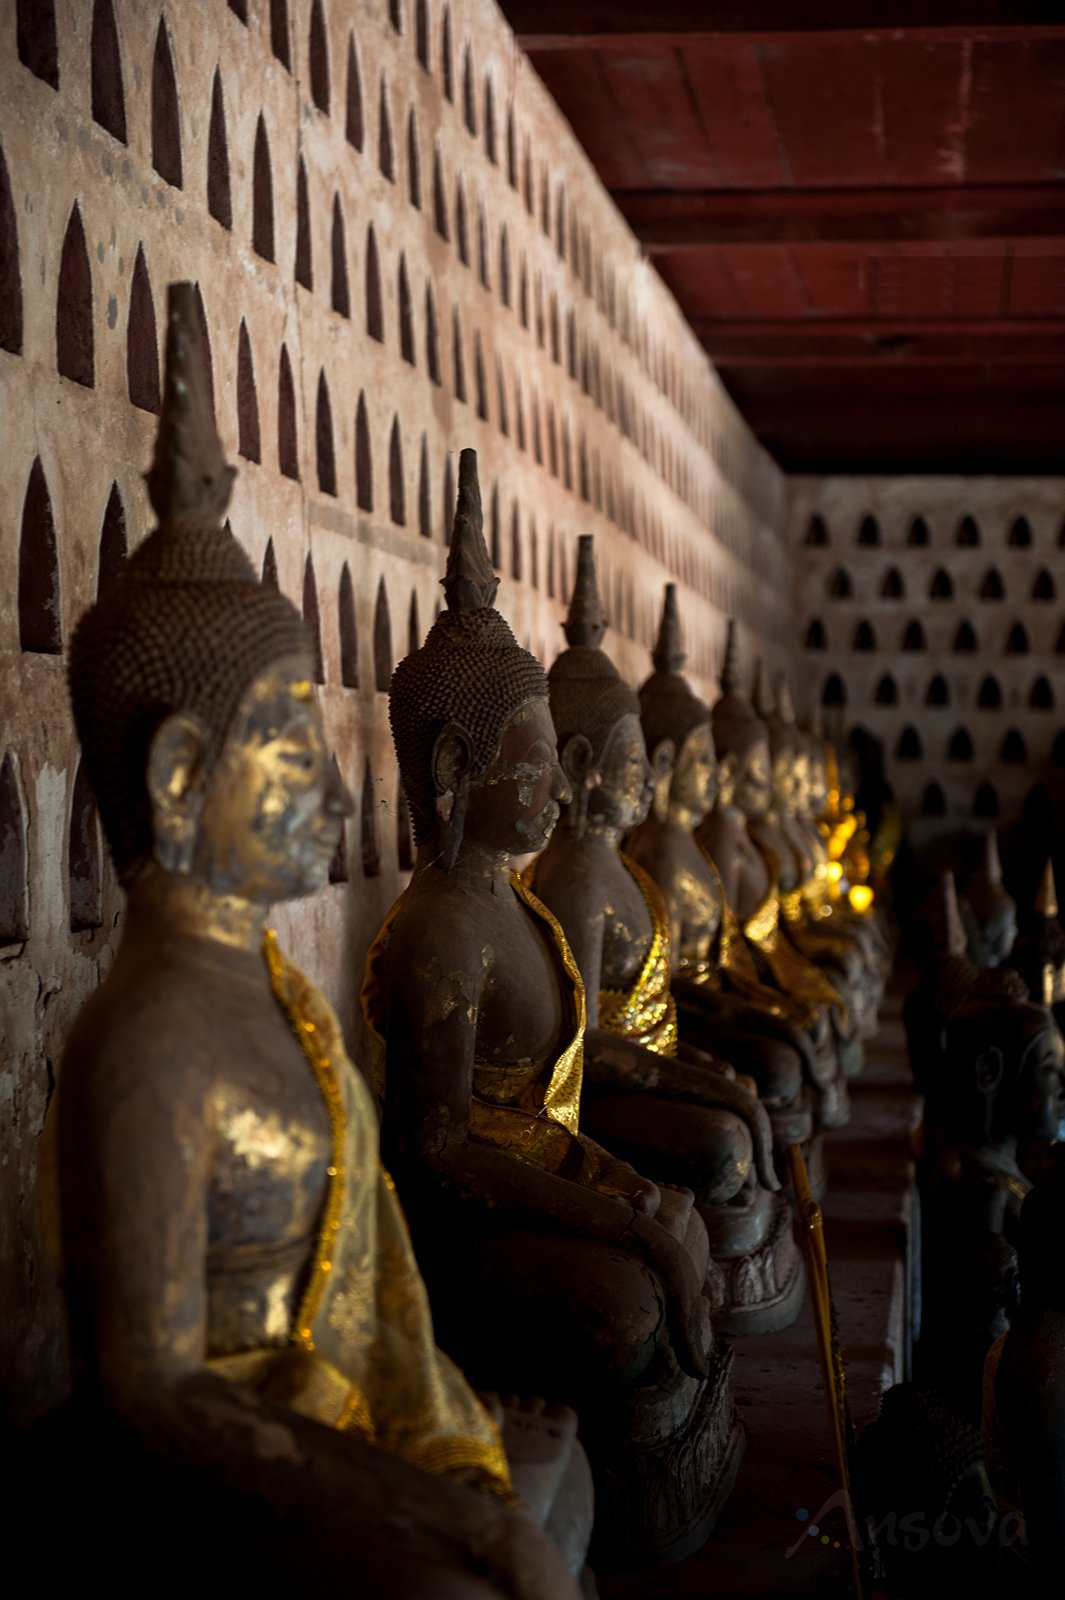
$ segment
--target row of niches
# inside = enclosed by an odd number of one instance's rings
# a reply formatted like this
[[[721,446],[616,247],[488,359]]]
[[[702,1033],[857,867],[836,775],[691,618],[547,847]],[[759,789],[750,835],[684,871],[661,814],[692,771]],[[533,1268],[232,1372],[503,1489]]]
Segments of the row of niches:
[[[570,492],[648,549],[683,580],[724,610],[732,605],[708,546],[703,552],[668,528],[653,501],[630,481],[620,460],[605,459],[549,398],[543,406],[534,388],[526,396],[517,370],[510,381],[499,356],[490,372],[479,327],[467,336],[457,303],[441,329],[432,284],[425,282],[420,330],[405,257],[401,252],[396,275],[395,340],[401,359],[415,369],[421,362],[432,385],[449,386],[456,400],[471,405],[478,419],[490,423]],[[259,390],[264,356],[255,352],[245,319],[236,333],[236,402],[238,451],[245,459],[277,468],[285,477],[302,480],[310,465],[301,459],[298,416],[314,415],[314,472],[319,492],[352,500],[360,511],[374,510],[371,425],[365,394],[360,393],[355,407],[353,473],[349,481],[336,453],[332,391],[326,370],[320,368],[313,403],[299,406],[288,346],[282,342],[270,383],[275,402],[274,440],[261,427]],[[91,389],[95,383],[97,327],[91,258],[79,203],[74,203],[65,232],[56,283],[55,356],[58,374]],[[154,291],[144,245],[138,245],[130,271],[125,334],[126,389],[130,403],[150,413],[159,412],[160,360]],[[3,154],[0,150],[0,348],[22,352],[22,304],[14,203]],[[409,459],[397,414],[388,425],[389,508],[393,522],[405,525],[408,505],[417,503],[420,531],[428,533],[426,438],[421,434],[417,488],[405,480]],[[382,345],[388,339],[379,255],[372,223],[368,226],[364,310],[367,335]],[[739,547],[744,543],[743,519],[723,508],[715,522],[724,544]],[[333,255],[335,293],[338,282],[345,312],[351,309],[344,249]],[[196,293],[209,380],[213,388],[212,340],[202,296]]]
[[[979,619],[979,627],[968,619],[947,622],[946,630],[935,628],[936,648],[948,648],[952,654],[1019,656],[1051,653],[1065,656],[1065,622],[1052,618],[1041,620],[1029,615],[1026,620],[1015,617],[994,621]],[[927,653],[930,649],[931,623],[918,618],[888,625],[882,620],[859,619],[844,630],[837,623],[829,624],[815,616],[807,622],[802,632],[802,648],[812,653],[849,651],[857,654],[885,653]]]
[[[1065,547],[1065,520],[1040,530],[1037,537],[1028,515],[1018,514],[991,524],[986,518],[983,523],[970,513],[965,513],[947,522],[934,519],[934,527],[923,514],[914,514],[885,535],[878,518],[867,512],[851,528],[831,530],[824,514],[814,513],[807,523],[802,543],[809,549],[851,544],[859,548],[901,547],[916,549],[951,546],[964,550],[990,545],[1021,551],[1037,548]]]
[[[297,41],[286,0],[269,0],[269,51],[309,92],[307,115],[341,119],[347,147],[367,154],[373,123],[377,168],[389,182],[403,182],[412,205],[420,209],[430,187],[435,232],[455,243],[463,262],[471,264],[469,213],[478,212],[478,260],[486,289],[495,271],[502,304],[512,304],[510,250],[505,225],[494,248],[488,245],[484,205],[468,206],[462,173],[457,174],[450,202],[438,142],[434,149],[431,186],[425,179],[416,105],[409,106],[404,126],[394,118],[386,74],[379,75],[376,98],[365,92],[356,29],[346,29],[346,48],[338,49],[330,34],[342,26],[321,0],[311,0],[303,43]],[[666,340],[653,338],[635,300],[620,289],[617,272],[592,251],[592,225],[579,221],[581,209],[543,161],[537,194],[530,133],[519,133],[513,101],[508,105],[503,135],[497,136],[496,93],[490,69],[477,81],[472,40],[466,39],[461,50],[461,117],[491,168],[504,161],[507,179],[584,293],[635,356],[648,379],[674,407],[706,449],[711,445],[710,412]],[[150,95],[151,164],[172,187],[184,189],[189,174],[181,122],[189,120],[176,69],[173,27],[183,27],[183,15],[159,15],[151,61],[132,71],[132,91]],[[92,117],[122,145],[129,144],[126,94],[131,78],[111,0],[94,0],[90,38]],[[208,211],[226,229],[234,226],[225,94],[220,66],[214,74],[209,112],[203,107],[208,139],[205,180]],[[50,0],[17,0],[18,57],[31,72],[58,90],[61,65],[54,3]],[[443,104],[457,105],[455,57],[450,7],[444,4],[434,28],[428,0],[417,0],[412,31],[418,63],[428,76],[438,72]],[[251,240],[258,255],[275,262],[275,213],[269,135],[264,116],[258,116],[252,156]],[[295,278],[311,289],[307,177],[301,163],[278,215],[296,217]],[[598,352],[586,346],[582,357],[571,356],[568,369],[589,396],[597,396]],[[531,327],[525,258],[514,274],[525,327]],[[544,346],[543,279],[537,280],[537,332]],[[334,92],[337,57],[343,59],[344,93]],[[556,295],[551,294],[555,335],[560,321]],[[263,50],[267,17],[250,19],[264,29]],[[553,350],[561,351],[561,337],[553,336]],[[576,350],[576,331],[566,337]],[[567,331],[576,313],[566,313]],[[464,157],[463,171],[475,170]]]
[[[941,819],[951,815],[962,818],[997,820],[1005,815],[1004,786],[985,778],[972,784],[960,785],[953,781],[942,782],[937,778],[918,784],[913,796],[913,806],[905,808],[923,819]],[[1009,793],[1010,811],[1019,811],[1018,794]]]
[[[70,621],[62,590],[56,522],[48,480],[40,458],[36,457],[28,475],[21,516],[17,584],[18,643],[22,651],[45,655],[61,655]],[[377,691],[387,691],[397,656],[393,647],[392,602],[384,573],[379,577],[373,602],[369,672],[360,660],[357,589],[349,562],[342,564],[335,594],[335,615],[331,621],[336,647],[323,648],[323,613],[313,555],[308,553],[304,563],[301,594],[295,598],[316,641],[317,682],[333,681],[350,690],[371,684]],[[497,484],[487,494],[486,533],[494,566],[560,603],[569,593],[575,569],[576,547],[573,538],[545,528],[542,542],[533,516],[523,520],[516,499],[505,513]],[[123,567],[129,548],[126,508],[117,483],[112,483],[101,515],[95,564],[97,597],[106,592]],[[649,644],[653,635],[653,608],[638,608],[633,577],[604,564],[600,582],[613,627],[625,636]],[[405,614],[404,653],[418,649],[433,618],[420,618],[417,592],[412,587]],[[450,454],[443,468],[439,533],[442,546],[448,542],[455,502],[454,470]],[[280,586],[273,538],[265,546],[261,575],[263,583]],[[427,474],[419,488],[419,527],[427,538],[431,534],[428,506],[429,491]],[[394,514],[401,481],[397,476],[388,490]]]
[[[1048,566],[1042,565],[1029,574],[1016,566],[1010,566],[1008,579],[994,563],[961,573],[940,565],[916,583],[912,574],[909,580],[899,566],[890,566],[877,575],[869,572],[854,573],[845,565],[837,565],[824,576],[824,593],[832,602],[857,599],[859,587],[868,599],[885,600],[926,599],[932,602],[943,602],[957,599],[1001,602],[1010,598],[1049,603],[1057,598],[1057,582]]]
[[[896,677],[891,671],[880,674],[865,697],[855,694],[855,684],[849,685],[841,673],[833,670],[823,679],[819,699],[824,707],[841,707],[859,704],[865,707],[887,707],[919,703],[933,711],[953,706],[972,707],[982,712],[1014,711],[1024,708],[1034,711],[1051,711],[1057,707],[1058,697],[1050,677],[1042,672],[1023,682],[1003,682],[995,673],[983,672],[964,682],[952,684],[942,672],[936,671],[928,677],[922,692],[914,693],[914,685],[908,684],[904,695]]]
[[[346,821],[328,875],[331,884],[345,884],[352,878],[354,855],[363,878],[373,878],[388,870],[410,871],[414,863],[414,845],[408,809],[401,785],[393,803],[383,798],[368,755],[363,762],[360,785],[349,780],[348,787],[359,792],[358,813]],[[104,925],[104,907],[111,899],[106,878],[110,870],[91,786],[83,762],[78,762],[71,787],[67,812],[65,863],[66,885],[65,901],[71,933],[91,935]],[[0,956],[17,956],[31,935],[33,920],[28,845],[27,809],[18,755],[8,748],[0,764]],[[386,860],[383,851],[392,851],[391,860]]]

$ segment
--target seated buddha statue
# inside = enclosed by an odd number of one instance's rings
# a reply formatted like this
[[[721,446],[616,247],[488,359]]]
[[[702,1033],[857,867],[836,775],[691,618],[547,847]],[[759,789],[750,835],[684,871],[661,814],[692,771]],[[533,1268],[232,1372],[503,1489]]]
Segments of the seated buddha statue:
[[[760,981],[725,902],[715,867],[698,845],[693,831],[716,799],[719,783],[730,778],[717,764],[708,707],[695,695],[681,671],[685,661],[674,584],[667,585],[662,621],[653,657],[656,670],[638,692],[642,727],[655,781],[650,812],[625,840],[625,853],[656,884],[665,906],[673,954],[671,983],[681,1042],[725,1058],[753,1080],[770,1120],[780,1168],[787,1170],[786,1146],[803,1144],[813,1183],[824,1186],[820,1135],[815,1132],[804,1076],[813,1076],[814,1044],[805,1028],[806,1014]]]
[[[732,1396],[731,1351],[712,1342],[704,1285],[710,1255],[691,1190],[659,1186],[592,1140],[581,1127],[586,992],[559,925],[513,868],[515,859],[543,849],[571,792],[558,762],[544,669],[518,643],[493,603],[498,584],[484,543],[475,451],[460,456],[458,503],[443,586],[447,605],[420,648],[398,664],[390,687],[390,722],[418,850],[411,880],[370,948],[363,991],[363,1011],[380,1053],[386,1146],[426,1275],[442,1344],[485,1386],[499,1386],[505,1369],[539,1392],[580,1401],[582,1432],[597,1479],[597,1532],[613,1555],[677,1554],[705,1538],[735,1470],[741,1438]]]
[[[564,633],[569,645],[547,673],[559,759],[572,795],[546,849],[526,872],[526,880],[559,921],[584,981],[587,1013],[582,1121],[586,1130],[657,1179],[680,1181],[692,1188],[709,1237],[713,1269],[708,1282],[715,1332],[768,1331],[792,1322],[801,1302],[803,1278],[788,1206],[773,1168],[772,1129],[763,1106],[712,1058],[679,1041],[671,980],[670,928],[660,890],[644,869],[620,850],[621,837],[645,815],[652,791],[637,698],[600,646],[607,624],[597,585],[593,537],[585,534],[578,542],[576,580]]]
[[[1021,1292],[998,1358],[993,1381],[993,1434],[1000,1448],[1002,1479],[995,1485],[1008,1502],[1023,1510],[1030,1566],[1046,1586],[1046,1594],[1060,1593],[1065,1577],[1065,1146],[1058,1145],[1052,1165],[1022,1203],[1016,1236]]]
[[[844,1068],[862,1048],[843,1000],[824,974],[793,945],[780,909],[779,862],[755,831],[771,805],[772,779],[768,731],[740,686],[735,621],[730,619],[721,680],[722,693],[712,711],[712,727],[720,766],[731,768],[730,782],[720,785],[717,800],[695,834],[721,878],[724,896],[735,915],[742,942],[760,978],[786,996],[790,1011],[801,1014],[815,1044],[814,1066],[820,1116],[825,1127],[842,1126],[849,1118],[849,1101]]]
[[[1032,1184],[1018,1163],[1018,1146],[1025,1139],[1055,1139],[1062,1107],[1065,1045],[1047,1008],[1016,997],[1014,986],[1003,982],[966,1001],[946,1022],[942,1065],[934,1099],[940,1153],[923,1189],[923,1309],[920,1359],[923,1372],[970,1414],[978,1416],[983,1366],[989,1348],[1008,1323],[1015,1299],[1013,1254],[1021,1205]]]
[[[775,694],[771,692],[761,662],[757,667],[753,704],[768,733],[771,768],[770,802],[764,813],[751,819],[749,826],[754,839],[777,864],[780,908],[791,941],[807,959],[822,970],[846,1003],[860,1039],[873,1035],[881,987],[878,975],[868,963],[860,927],[852,926],[842,909],[832,918],[834,907],[828,899],[826,869],[799,819],[807,800],[810,758],[806,740],[799,731],[786,681],[781,681]],[[859,1050],[850,1067],[862,1065]]]
[[[108,976],[82,1010],[67,1042],[56,1100],[62,1246],[77,1380],[80,1452],[61,1431],[47,1472],[80,1461],[72,1517],[108,1535],[107,1572],[138,1583],[165,1558],[168,1577],[304,1583],[345,1574],[361,1595],[457,1600],[578,1595],[569,1564],[515,1502],[513,1474],[494,1418],[434,1341],[429,1305],[394,1189],[379,1160],[376,1112],[328,1002],[263,929],[268,907],[324,886],[351,800],[335,772],[314,692],[312,643],[297,609],[259,579],[222,519],[232,484],[210,407],[192,284],[169,289],[164,397],[149,493],[159,521],[106,595],[82,617],[71,645],[70,684],[75,722],[116,870],[128,896],[121,940]],[[573,1419],[560,1415],[553,1486],[542,1430],[531,1458],[543,1517],[551,1516],[572,1457]]]

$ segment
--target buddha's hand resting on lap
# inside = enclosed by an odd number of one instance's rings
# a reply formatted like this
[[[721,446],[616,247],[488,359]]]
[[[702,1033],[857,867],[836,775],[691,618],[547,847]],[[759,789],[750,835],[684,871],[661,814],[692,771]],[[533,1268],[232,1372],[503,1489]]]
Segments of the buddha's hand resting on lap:
[[[655,1183],[639,1174],[627,1163],[616,1159],[602,1151],[602,1158],[595,1182],[595,1188],[600,1192],[648,1216],[654,1216],[659,1209],[660,1193]]]

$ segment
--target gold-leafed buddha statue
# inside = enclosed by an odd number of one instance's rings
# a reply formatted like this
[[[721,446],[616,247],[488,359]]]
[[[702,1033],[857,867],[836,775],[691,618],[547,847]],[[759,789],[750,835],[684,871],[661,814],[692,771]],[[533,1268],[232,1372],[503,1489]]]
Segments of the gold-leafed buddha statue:
[[[421,648],[398,664],[390,688],[390,721],[418,849],[413,876],[370,950],[363,1007],[382,1054],[386,1145],[424,1266],[442,1342],[480,1382],[496,1385],[503,1365],[534,1389],[580,1402],[582,1430],[597,1479],[597,1526],[615,1552],[674,1555],[704,1539],[733,1475],[741,1437],[732,1398],[731,1351],[713,1344],[703,1287],[710,1253],[691,1191],[658,1186],[589,1138],[581,1125],[586,992],[558,922],[513,869],[514,859],[543,849],[571,792],[558,762],[544,669],[518,643],[493,603],[498,584],[485,548],[475,452],[461,452],[458,503],[444,583],[446,606]]]
[[[585,981],[587,1011],[583,1124],[591,1133],[656,1177],[691,1186],[710,1239],[712,1270],[708,1284],[716,1332],[766,1331],[787,1325],[799,1311],[803,1280],[788,1207],[772,1165],[772,1129],[763,1106],[721,1064],[679,1040],[672,977],[670,929],[661,892],[646,871],[620,849],[621,837],[644,818],[651,798],[651,776],[639,716],[639,700],[600,646],[607,624],[596,581],[593,538],[582,535],[578,544],[576,579],[565,630],[568,646],[549,670],[550,704],[561,765],[572,795],[546,848],[525,876],[558,919]]]
[[[165,1562],[170,1581],[305,1583],[344,1575],[362,1594],[476,1600],[518,1593],[539,1600],[578,1592],[564,1559],[516,1504],[497,1422],[435,1343],[427,1298],[394,1189],[379,1160],[375,1110],[327,1001],[263,930],[267,908],[324,886],[350,800],[335,771],[314,691],[312,643],[297,609],[258,577],[222,520],[232,481],[210,409],[192,284],[169,291],[164,399],[149,493],[159,520],[107,594],[81,620],[71,645],[70,684],[75,721],[114,863],[128,897],[121,942],[107,978],[79,1015],[66,1047],[57,1097],[61,1232],[83,1430],[64,1460],[81,1460],[76,1511],[94,1541],[107,1528],[109,1575],[140,1586]]]

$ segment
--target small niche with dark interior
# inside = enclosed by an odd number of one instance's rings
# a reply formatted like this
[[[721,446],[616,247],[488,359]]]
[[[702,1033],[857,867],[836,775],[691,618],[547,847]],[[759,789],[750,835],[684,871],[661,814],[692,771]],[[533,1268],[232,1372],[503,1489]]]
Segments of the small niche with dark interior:
[[[25,816],[13,758],[8,750],[0,764],[0,947],[24,942],[29,935],[28,914],[26,830]]]
[[[316,463],[318,487],[321,493],[336,497],[337,489],[333,425],[330,394],[324,371],[320,369],[316,402]]]
[[[975,631],[970,622],[964,620],[958,625],[953,639],[952,648],[954,653],[962,654],[975,653],[978,649],[978,641]]]
[[[1001,575],[997,568],[992,566],[983,574],[978,591],[979,599],[987,601],[1002,601],[1005,597],[1005,589]]]
[[[1056,735],[1051,752],[1051,763],[1056,767],[1065,767],[1065,729],[1061,729]]]
[[[272,537],[269,537],[264,553],[260,580],[263,587],[279,593],[280,587],[276,556]]]
[[[350,32],[348,44],[345,118],[345,136],[348,143],[355,149],[362,152],[364,144],[364,122],[362,89],[357,47],[354,34]]]
[[[78,764],[73,791],[69,824],[68,847],[68,895],[69,925],[72,932],[92,931],[102,926],[102,856],[100,831],[96,807],[85,763],[82,759]]]
[[[944,707],[950,703],[950,693],[947,681],[942,674],[937,674],[930,680],[925,697],[925,704],[930,707]]]
[[[923,626],[919,620],[913,619],[905,628],[902,640],[902,651],[907,652],[921,652],[927,650],[927,643]]]
[[[433,162],[433,204],[434,226],[438,235],[446,241],[450,241],[450,231],[442,166],[439,148],[435,148]]]
[[[398,271],[398,311],[400,352],[402,359],[412,366],[416,365],[415,340],[412,303],[405,258],[401,253]]]
[[[303,581],[302,604],[303,619],[311,636],[312,646],[314,680],[318,685],[326,682],[323,656],[318,592],[312,555],[308,554],[305,564]]]
[[[92,276],[80,206],[75,202],[69,218],[61,252],[55,324],[57,370],[62,375],[88,388],[94,387],[94,340]]]
[[[338,627],[340,651],[341,681],[345,688],[359,688],[358,639],[357,619],[353,583],[349,566],[346,561],[342,568],[338,590]]]
[[[823,517],[819,513],[811,516],[806,529],[804,540],[805,547],[818,548],[827,547],[830,542],[828,529]]]
[[[339,194],[334,194],[331,240],[331,303],[333,311],[346,318],[350,317],[350,299],[347,264],[345,227]]]
[[[870,622],[863,619],[858,624],[853,634],[851,647],[854,652],[871,652],[876,650],[877,644],[875,632]]]
[[[384,343],[384,324],[380,269],[377,243],[374,229],[371,223],[367,233],[365,272],[365,309],[367,334],[377,342]]]
[[[378,836],[377,800],[372,770],[368,756],[365,761],[361,800],[361,840],[363,875],[368,878],[380,875],[381,866]]]
[[[1028,704],[1031,709],[1038,710],[1052,710],[1055,705],[1055,699],[1051,683],[1045,675],[1040,675],[1034,680],[1029,693]]]
[[[119,142],[126,145],[127,133],[120,49],[112,0],[94,0],[91,40],[91,106],[93,119]]]
[[[155,313],[150,279],[142,245],[139,244],[133,270],[127,328],[127,382],[129,398],[132,404],[152,414],[158,414],[160,406],[160,372]]]
[[[940,567],[934,574],[929,587],[929,598],[933,600],[945,600],[953,598],[954,593],[953,584],[949,574],[944,568]]]
[[[254,368],[250,339],[244,318],[240,325],[238,341],[237,384],[238,452],[243,458],[257,463],[261,461],[261,436]]]
[[[836,599],[853,598],[853,584],[848,570],[842,566],[836,568],[830,577],[827,590],[829,598]]]
[[[395,182],[395,162],[391,120],[388,103],[386,82],[382,76],[379,89],[378,154],[378,162],[380,173],[390,182]]]
[[[280,473],[291,479],[299,481],[298,438],[294,386],[287,348],[283,343],[280,354],[278,384],[278,459]]]
[[[201,346],[209,400],[213,410],[215,403],[213,376],[213,358],[205,307],[199,284],[197,281],[194,286],[194,307],[200,332]]]
[[[420,648],[421,640],[419,610],[416,590],[412,590],[408,611],[408,631],[407,654],[413,654]]]
[[[427,71],[430,71],[430,52],[428,0],[414,0],[415,6],[415,47],[416,57],[421,67]]]
[[[912,725],[906,725],[903,729],[897,742],[895,753],[896,759],[900,761],[917,761],[923,758],[923,745],[917,729]]]
[[[423,433],[421,441],[418,481],[418,530],[420,536],[427,539],[431,538],[431,495],[427,436]]]
[[[878,547],[881,543],[881,537],[879,525],[875,517],[868,513],[863,518],[859,526],[857,538],[858,545],[862,547]]]
[[[454,470],[450,454],[445,458],[443,488],[442,515],[441,530],[443,542],[445,546],[449,545],[455,511],[456,495],[455,491]]]
[[[426,365],[429,377],[434,385],[440,386],[442,381],[440,368],[438,331],[435,306],[431,285],[427,283],[425,295],[425,333]]]
[[[360,510],[372,512],[374,508],[372,457],[368,416],[364,392],[360,391],[357,403],[355,425],[355,466],[356,504]]]
[[[17,0],[16,17],[16,40],[19,59],[32,73],[55,90],[59,88],[59,68],[56,18],[54,0]]]
[[[408,199],[415,208],[420,210],[422,206],[420,156],[415,109],[412,105],[408,115],[407,130],[407,169]]]
[[[264,118],[260,113],[256,128],[253,163],[253,192],[252,241],[255,252],[265,260],[273,262],[275,258],[273,187],[269,144]]]
[[[169,184],[180,189],[183,185],[179,98],[171,47],[165,19],[160,19],[156,37],[152,71],[151,122],[152,164],[157,173]]]
[[[451,19],[449,4],[444,3],[441,24],[441,67],[442,85],[445,98],[450,102],[454,102],[454,82]]]
[[[841,707],[846,705],[847,698],[845,685],[841,676],[837,673],[832,673],[825,681],[822,689],[821,702],[824,707]]]
[[[476,99],[474,73],[470,46],[467,42],[463,54],[463,118],[466,129],[474,137],[477,133]]]
[[[400,526],[405,525],[405,481],[401,434],[398,417],[394,415],[390,434],[389,449],[389,501],[390,515],[392,522]]]
[[[486,377],[484,365],[483,352],[479,330],[475,330],[474,337],[474,359],[475,405],[476,413],[479,419],[487,421],[489,416]]]
[[[270,23],[271,49],[274,56],[287,70],[291,71],[291,57],[289,33],[288,6],[287,0],[270,0]]]
[[[888,599],[900,599],[905,597],[905,584],[901,573],[897,567],[891,567],[885,574],[880,585],[880,597]]]
[[[1005,649],[1007,655],[1023,655],[1028,654],[1030,649],[1028,635],[1023,623],[1018,621],[1013,624],[1007,637]]]
[[[343,884],[349,881],[347,854],[346,822],[342,818],[337,844],[329,869],[329,883],[334,884]],[[331,757],[331,770],[334,792],[340,792],[343,788],[343,781],[336,755],[334,752]]]
[[[1051,573],[1044,567],[1037,574],[1032,584],[1031,597],[1034,601],[1049,602],[1056,599],[1056,586]]]
[[[957,527],[955,538],[956,546],[963,548],[971,548],[979,546],[981,542],[979,527],[977,521],[971,514],[967,514],[960,521]]]
[[[312,0],[309,29],[309,71],[312,100],[319,110],[328,115],[330,107],[330,76],[328,50],[328,40],[321,0]]]
[[[895,706],[898,702],[898,689],[894,677],[890,674],[884,674],[878,681],[874,696],[874,703],[883,706]]]
[[[207,200],[209,214],[228,230],[232,227],[232,213],[228,145],[225,121],[224,101],[220,70],[216,69],[213,81],[208,137],[207,176]]]
[[[997,791],[990,782],[985,781],[980,784],[975,795],[973,805],[973,815],[982,818],[995,818],[999,817],[1000,807]]]
[[[302,156],[298,162],[296,188],[296,238],[294,268],[294,280],[309,290],[313,290],[313,270],[308,181],[304,162]]]
[[[1025,740],[1019,730],[1012,728],[1007,731],[1003,739],[1000,752],[1000,759],[1003,764],[1014,765],[1024,765],[1027,760],[1027,749]]]
[[[97,600],[106,594],[122,571],[127,557],[128,549],[125,509],[117,485],[113,481],[109,494],[101,527],[98,550]]]
[[[922,548],[930,546],[930,536],[928,526],[923,516],[917,515],[912,520],[909,526],[907,537],[907,545],[912,548]]]
[[[1065,623],[1063,623],[1059,629],[1055,642],[1054,653],[1058,655],[1065,655]]]
[[[1032,547],[1032,530],[1027,517],[1022,514],[1014,519],[1009,530],[1007,542],[1009,547],[1013,548],[1026,549]]]
[[[964,763],[971,762],[974,758],[974,748],[970,733],[963,727],[959,727],[952,732],[947,751],[947,758],[949,762]]]
[[[6,160],[0,148],[0,348],[14,354],[21,354],[23,327],[22,299],[17,222],[14,202]]]
[[[470,263],[467,218],[464,191],[460,178],[456,183],[455,214],[455,230],[456,246],[459,258],[463,265],[468,267]]]
[[[992,675],[986,675],[979,686],[976,703],[979,710],[999,710],[1002,705],[1002,690],[997,678]]]
[[[946,799],[942,788],[938,782],[932,781],[925,788],[922,795],[920,808],[921,814],[927,817],[940,817],[946,814]]]
[[[498,484],[494,484],[492,490],[490,503],[489,536],[489,550],[492,566],[497,570],[502,570],[502,545],[500,503]]]
[[[373,652],[375,688],[383,693],[388,691],[393,668],[392,634],[388,596],[383,575],[379,581],[375,604],[373,627]]]
[[[51,498],[41,461],[36,457],[31,468],[23,505],[18,564],[18,605],[20,648],[28,652],[57,655],[62,653],[60,586],[56,536]]]

